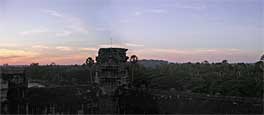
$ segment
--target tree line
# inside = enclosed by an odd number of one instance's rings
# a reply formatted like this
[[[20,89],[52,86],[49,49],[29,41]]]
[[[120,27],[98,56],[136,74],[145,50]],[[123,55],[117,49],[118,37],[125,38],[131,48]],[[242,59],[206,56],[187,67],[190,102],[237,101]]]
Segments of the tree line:
[[[172,89],[178,91],[188,92],[193,93],[199,93],[212,95],[227,96],[252,97],[258,97],[262,98],[263,94],[263,76],[264,67],[263,60],[255,63],[236,63],[232,64],[227,62],[228,61],[224,61],[220,63],[215,63],[209,64],[208,62],[198,63],[176,63],[162,64],[154,68],[145,67],[144,65],[140,64],[132,64],[128,65],[130,78],[134,77],[133,78],[133,85],[137,87],[141,87],[142,86],[155,89],[168,90]],[[81,65],[62,66],[54,65],[41,66],[35,65],[31,65],[27,70],[26,74],[29,79],[34,80],[41,80],[56,84],[85,84],[90,83],[91,79],[94,75],[94,70],[93,66]]]
[[[263,61],[259,61],[255,63],[240,63],[230,64],[225,60],[221,63],[215,63],[209,64],[208,62],[198,63],[190,63],[176,64],[178,63],[165,64],[158,66],[155,68],[147,68],[142,65],[138,65],[135,69],[135,75],[134,79],[135,84],[138,83],[145,83],[150,88],[162,89],[166,90],[171,89],[179,91],[194,93],[199,93],[212,95],[223,96],[228,96],[251,97],[256,97],[263,98],[263,88],[264,86],[263,81],[264,73],[263,75],[264,66]]]

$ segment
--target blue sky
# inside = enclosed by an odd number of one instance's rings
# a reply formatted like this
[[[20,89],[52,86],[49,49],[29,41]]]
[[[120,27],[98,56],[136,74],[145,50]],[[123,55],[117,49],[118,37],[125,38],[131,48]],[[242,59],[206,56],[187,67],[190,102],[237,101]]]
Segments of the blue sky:
[[[264,2],[261,0],[153,0],[149,1],[145,0],[0,0],[0,54],[0,63],[21,64],[28,64],[32,62],[39,62],[43,64],[54,62],[61,64],[68,64],[83,63],[86,57],[90,56],[95,57],[99,47],[109,47],[110,43],[110,38],[113,38],[113,47],[124,47],[129,49],[129,55],[136,54],[141,58],[152,59],[161,59],[176,62],[196,62],[206,60],[213,62],[217,62],[226,59],[232,62],[254,62],[258,60],[263,53],[264,45],[263,37],[264,29],[263,17],[264,13]]]

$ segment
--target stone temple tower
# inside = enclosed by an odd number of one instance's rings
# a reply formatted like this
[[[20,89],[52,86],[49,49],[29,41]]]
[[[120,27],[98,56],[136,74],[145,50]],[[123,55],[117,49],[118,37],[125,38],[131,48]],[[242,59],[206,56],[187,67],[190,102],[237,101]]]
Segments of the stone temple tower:
[[[126,53],[127,49],[121,48],[100,48],[98,54],[98,55],[96,58],[96,69],[95,82],[98,83],[103,92],[103,94],[112,95],[116,89],[120,86],[123,86],[128,85],[129,80],[128,77],[128,66],[127,62],[128,58],[126,55]]]

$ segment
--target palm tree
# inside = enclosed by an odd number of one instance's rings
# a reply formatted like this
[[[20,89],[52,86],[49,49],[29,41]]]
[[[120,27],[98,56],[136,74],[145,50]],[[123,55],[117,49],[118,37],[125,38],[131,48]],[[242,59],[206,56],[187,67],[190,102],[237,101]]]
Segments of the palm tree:
[[[90,66],[94,64],[94,60],[90,57],[89,56],[86,60],[85,64]]]
[[[262,61],[264,61],[264,54],[263,54],[260,59]]]
[[[94,60],[90,57],[89,56],[86,60],[85,65],[88,65],[89,69],[88,67],[89,70],[90,76],[90,82],[92,82],[93,81],[92,74],[94,62]]]
[[[222,62],[223,64],[227,64],[229,62],[227,60],[223,60]]]
[[[130,62],[132,63],[132,72],[131,79],[133,83],[134,80],[134,71],[135,65],[138,61],[138,57],[136,55],[132,55],[130,58]]]
[[[206,60],[205,60],[201,63],[205,64],[209,64],[210,63]]]
[[[55,66],[57,64],[55,62],[51,62],[50,66]]]

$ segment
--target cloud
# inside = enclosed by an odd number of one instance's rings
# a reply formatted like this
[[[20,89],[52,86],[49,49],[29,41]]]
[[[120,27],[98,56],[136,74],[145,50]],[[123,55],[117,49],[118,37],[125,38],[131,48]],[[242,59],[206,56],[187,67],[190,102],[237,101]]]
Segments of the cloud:
[[[49,10],[45,9],[41,11],[43,11],[43,12],[48,14],[52,16],[58,17],[62,17],[64,16],[60,13],[54,10]]]
[[[61,32],[57,32],[55,35],[55,36],[60,37],[64,37],[68,36],[72,34],[72,31],[69,31],[65,30]]]
[[[20,32],[19,34],[23,36],[33,35],[37,35],[49,32],[48,29],[44,28],[36,28],[38,29],[33,29]]]
[[[113,45],[109,44],[100,44],[102,45],[98,45],[98,47],[103,48],[108,48],[112,47],[117,48],[124,48],[125,46],[121,44],[111,44]]]
[[[123,23],[128,23],[130,21],[127,19],[121,19],[120,22]]]
[[[143,12],[137,11],[135,13],[136,16],[142,15],[140,14],[143,14]]]
[[[0,61],[1,59],[4,63],[4,61],[8,61],[10,59],[25,58],[35,57],[39,55],[38,53],[29,51],[21,50],[5,49],[0,49]]]
[[[9,47],[17,47],[19,45],[15,43],[0,43],[0,47],[6,47],[4,48]]]
[[[168,4],[167,7],[170,6],[177,8],[183,9],[194,10],[203,10],[207,8],[206,5],[201,2],[197,1],[198,2],[187,1],[183,1],[185,2],[178,2],[175,4]]]
[[[97,51],[99,49],[97,48],[79,48],[80,51]]]
[[[72,31],[73,32],[71,33],[76,32],[84,34],[88,34],[88,32],[89,32],[87,28],[82,20],[75,17],[70,17],[72,18],[68,18],[67,23],[70,24],[65,27]]]
[[[0,56],[0,59],[3,60],[16,59],[24,56]]]
[[[56,17],[61,21],[64,23],[63,28],[65,28],[68,30],[64,30],[61,32],[56,33],[57,36],[67,36],[69,35],[78,32],[76,33],[88,34],[88,32],[89,32],[87,27],[84,21],[81,19],[75,16],[70,16],[62,13],[55,10],[43,10],[43,12],[51,16]]]
[[[149,48],[151,49],[147,49],[139,50],[145,52],[145,51],[152,52],[166,53],[177,54],[186,54],[190,55],[199,54],[226,54],[230,53],[234,54],[235,53],[239,53],[243,50],[237,49],[232,49],[234,48],[228,49],[172,49],[156,48]]]
[[[167,10],[163,9],[150,9],[146,11],[152,13],[158,13],[156,14],[163,13],[167,13]]]
[[[33,60],[41,58],[47,58],[40,55],[43,55],[38,51],[32,51],[24,49],[17,49],[11,48],[13,49],[7,48],[0,48],[0,64],[13,64],[17,65],[22,64],[29,64],[35,61],[33,61]],[[39,45],[38,47],[40,47]]]
[[[135,17],[136,16],[139,16],[145,14],[161,14],[169,12],[168,11],[164,9],[147,9],[143,10],[134,12]]]
[[[49,49],[49,47],[44,45],[33,45],[32,48],[39,49]]]
[[[97,31],[108,31],[110,29],[103,27],[98,27],[94,29]]]
[[[144,45],[143,44],[139,44],[129,43],[125,43],[126,46],[135,47],[143,47]]]
[[[144,47],[144,45],[142,44],[128,43],[120,43],[118,44],[111,44],[113,45],[109,44],[102,44],[98,45],[98,48],[104,47],[105,48],[113,47],[118,48],[122,48],[135,47]]]
[[[202,10],[206,8],[206,7],[202,5],[202,6],[188,5],[183,5],[179,6],[179,5],[176,7],[185,9],[198,10]]]
[[[55,10],[40,10],[44,13],[50,16],[55,17],[61,22],[64,24],[59,28],[63,29],[58,31],[53,31],[52,29],[44,28],[45,27],[37,28],[33,28],[33,29],[20,32],[19,31],[19,35],[26,36],[35,35],[48,34],[52,34],[56,36],[57,37],[65,37],[69,36],[73,34],[88,34],[89,32],[89,31],[85,23],[82,19],[79,18],[74,16],[70,16],[59,12]],[[100,28],[102,32],[106,30],[102,30],[102,28]]]
[[[152,9],[138,10],[134,12],[132,12],[132,16],[140,16],[146,14],[164,14],[168,12],[169,11],[165,9],[161,9],[155,8],[157,9]],[[120,23],[128,23],[132,20],[130,19],[122,19],[121,18]]]
[[[58,46],[54,48],[61,51],[72,51],[73,49],[69,47],[63,46]]]
[[[57,64],[83,64],[85,61],[87,57],[87,54],[69,54],[71,55],[56,56],[57,57],[51,56],[47,56],[47,58],[40,58],[33,61],[38,62],[42,64],[50,64],[51,62],[55,62]],[[94,55],[90,55],[88,56],[95,57],[95,55]]]

